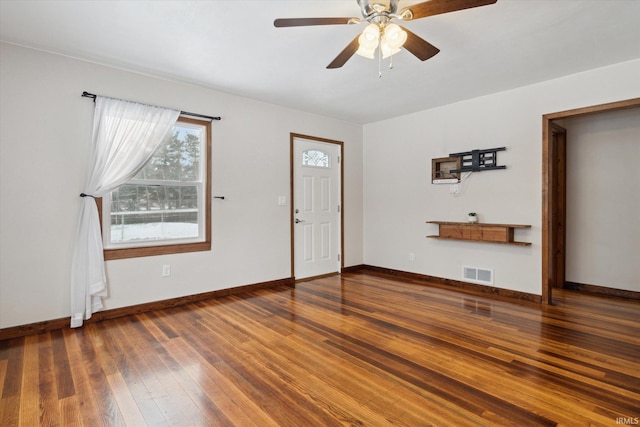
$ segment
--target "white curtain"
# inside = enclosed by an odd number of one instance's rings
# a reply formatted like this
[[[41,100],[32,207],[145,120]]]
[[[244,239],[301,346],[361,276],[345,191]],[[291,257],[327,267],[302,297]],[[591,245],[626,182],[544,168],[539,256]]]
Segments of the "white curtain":
[[[103,197],[131,179],[147,162],[175,123],[181,112],[127,101],[97,96],[95,102],[95,108],[93,130],[93,148],[89,177],[84,193],[93,197],[83,197],[75,242],[71,275],[71,327],[78,327],[95,312],[103,307],[103,298],[107,296],[107,283],[104,262],[102,237],[98,212],[94,197]]]

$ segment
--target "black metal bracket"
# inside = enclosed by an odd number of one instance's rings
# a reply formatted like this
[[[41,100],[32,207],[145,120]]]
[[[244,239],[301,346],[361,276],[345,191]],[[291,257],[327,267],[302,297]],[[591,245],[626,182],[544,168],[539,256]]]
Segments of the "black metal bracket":
[[[449,157],[461,157],[461,165],[460,169],[450,171],[450,173],[469,172],[477,172],[487,170],[506,169],[506,166],[501,166],[497,165],[497,151],[506,151],[506,147],[480,150],[474,150],[467,152],[449,154]]]

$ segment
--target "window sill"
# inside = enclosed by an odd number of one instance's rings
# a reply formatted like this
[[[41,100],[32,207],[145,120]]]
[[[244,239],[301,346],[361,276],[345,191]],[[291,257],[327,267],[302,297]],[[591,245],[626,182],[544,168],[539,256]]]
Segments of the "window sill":
[[[193,252],[206,251],[211,250],[211,242],[209,241],[184,244],[168,245],[154,246],[135,248],[109,249],[104,249],[104,261],[151,256],[165,255],[172,254]]]

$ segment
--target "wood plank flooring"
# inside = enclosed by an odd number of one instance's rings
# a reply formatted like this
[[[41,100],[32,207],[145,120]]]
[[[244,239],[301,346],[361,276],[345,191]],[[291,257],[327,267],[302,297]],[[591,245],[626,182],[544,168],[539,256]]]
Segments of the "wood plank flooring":
[[[523,305],[497,301],[365,273],[353,273],[296,284],[296,289],[284,286],[85,325],[83,329],[59,331],[0,341],[0,426],[337,426],[492,426],[499,425],[530,426],[609,426],[638,423],[640,412],[640,302],[561,291],[555,292],[555,306]]]

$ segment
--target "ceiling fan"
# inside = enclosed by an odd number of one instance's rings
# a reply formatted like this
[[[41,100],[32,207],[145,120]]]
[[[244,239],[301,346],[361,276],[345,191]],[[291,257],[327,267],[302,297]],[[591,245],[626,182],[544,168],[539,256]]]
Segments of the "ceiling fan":
[[[317,18],[281,18],[274,21],[274,27],[290,27],[324,25],[335,25],[368,23],[363,32],[354,38],[347,46],[326,68],[341,68],[354,54],[373,59],[377,50],[380,57],[385,58],[399,51],[403,47],[423,62],[438,53],[439,49],[408,30],[392,22],[392,20],[408,21],[465,9],[494,4],[498,0],[431,0],[409,6],[402,9],[397,13],[398,0],[356,0],[361,9],[362,18],[353,17]]]

